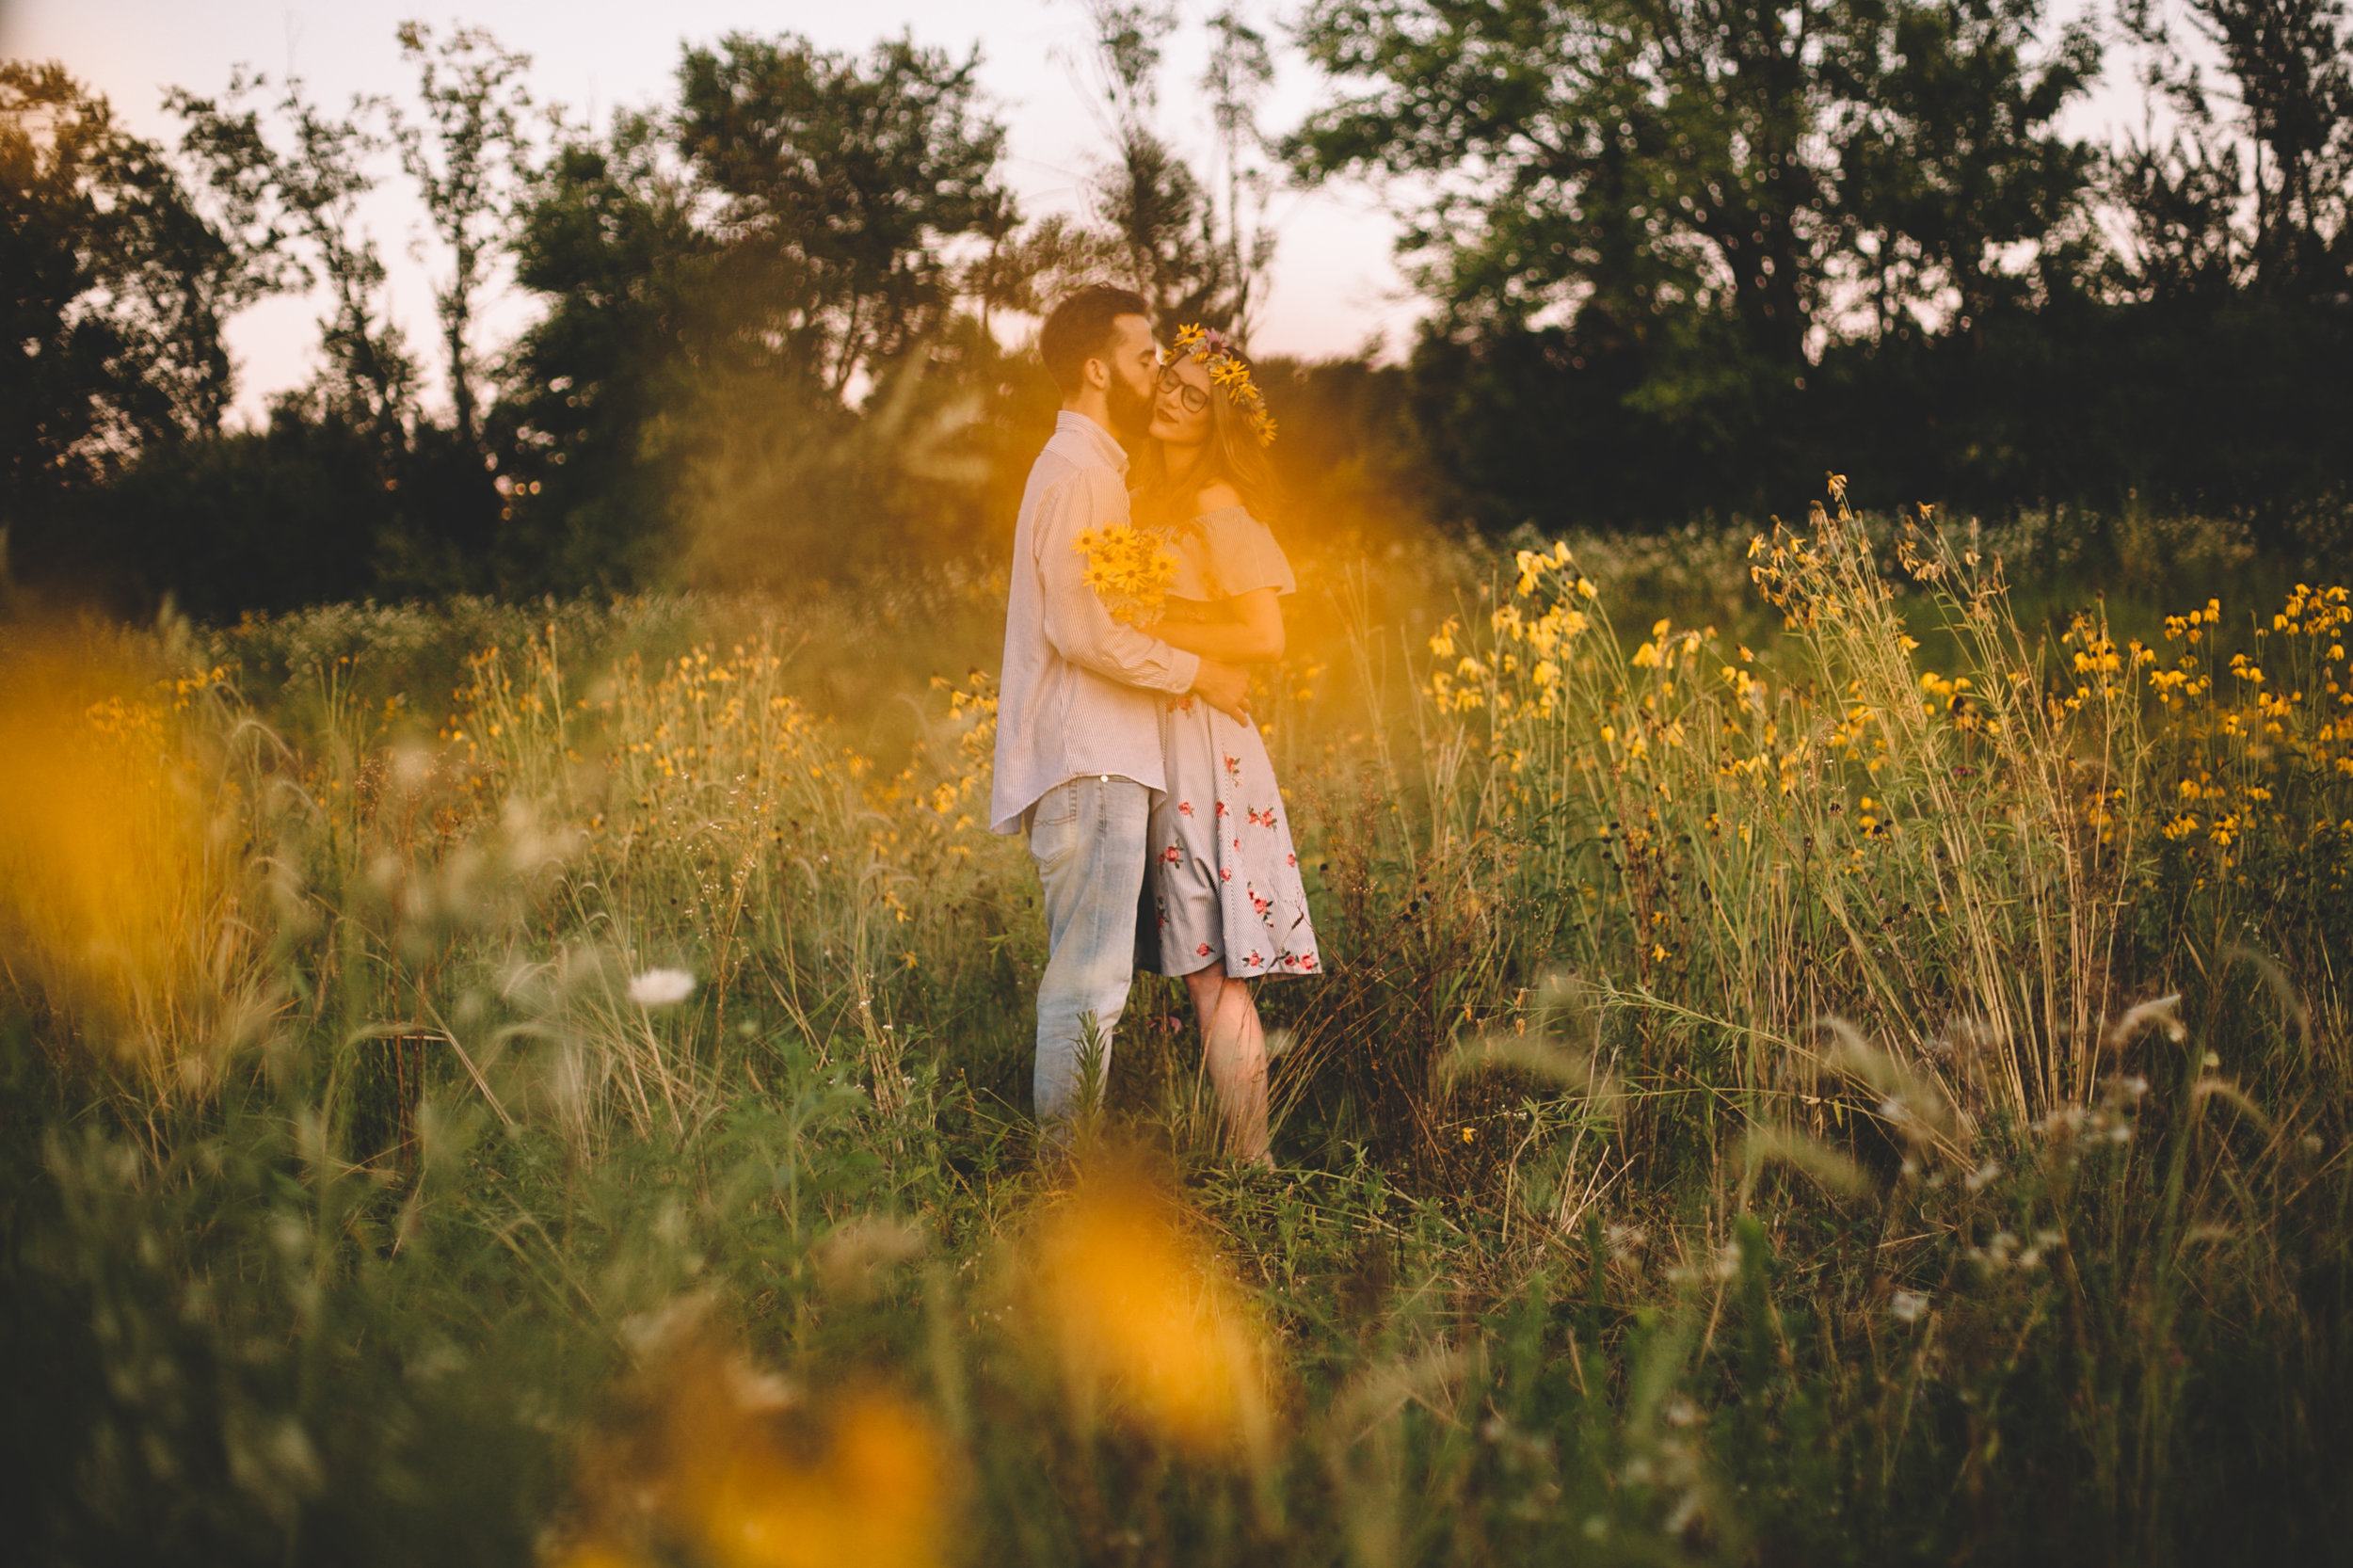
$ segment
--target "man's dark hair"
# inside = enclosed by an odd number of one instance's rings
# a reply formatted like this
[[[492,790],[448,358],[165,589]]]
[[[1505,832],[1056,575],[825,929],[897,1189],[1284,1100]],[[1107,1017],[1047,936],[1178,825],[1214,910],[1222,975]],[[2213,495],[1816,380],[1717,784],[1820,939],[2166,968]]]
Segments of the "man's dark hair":
[[[1075,393],[1083,388],[1083,365],[1088,359],[1099,357],[1112,337],[1114,319],[1125,314],[1150,317],[1149,304],[1135,291],[1097,282],[1081,288],[1063,298],[1048,315],[1040,330],[1037,347],[1048,371],[1065,396]]]

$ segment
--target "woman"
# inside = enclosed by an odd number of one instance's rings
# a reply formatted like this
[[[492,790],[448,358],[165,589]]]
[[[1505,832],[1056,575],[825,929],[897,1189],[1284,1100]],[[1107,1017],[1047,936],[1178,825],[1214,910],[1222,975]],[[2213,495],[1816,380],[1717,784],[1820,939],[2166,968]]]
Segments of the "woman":
[[[1229,1150],[1242,1160],[1270,1166],[1266,1040],[1248,983],[1265,975],[1316,975],[1320,962],[1285,806],[1259,732],[1191,696],[1164,701],[1160,720],[1167,789],[1153,808],[1146,838],[1152,853],[1139,947],[1161,973],[1185,978],[1202,1032],[1205,1063],[1219,1101]],[[1274,431],[1244,362],[1221,333],[1187,328],[1160,378],[1147,444],[1136,467],[1135,519],[1163,537],[1178,564],[1162,619],[1148,630],[1173,646],[1237,664],[1269,664],[1282,657],[1286,639],[1279,598],[1297,587],[1288,561],[1267,526],[1273,485],[1263,449]]]

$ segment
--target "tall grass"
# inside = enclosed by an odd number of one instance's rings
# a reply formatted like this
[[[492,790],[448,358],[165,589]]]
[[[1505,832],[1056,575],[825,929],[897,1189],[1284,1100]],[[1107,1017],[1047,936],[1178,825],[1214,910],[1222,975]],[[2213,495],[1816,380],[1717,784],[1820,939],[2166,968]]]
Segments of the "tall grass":
[[[2016,614],[1991,540],[1849,516],[1837,497],[1802,530],[1662,555],[1596,541],[1494,558],[1439,544],[1314,565],[1289,664],[1261,697],[1332,972],[1260,998],[1289,1048],[1276,1064],[1277,1176],[1215,1158],[1174,987],[1146,982],[1111,1045],[1108,1125],[1074,1166],[1033,1158],[1019,1100],[1042,936],[1022,846],[985,833],[992,585],[952,573],[856,602],[647,601],[542,610],[335,611],[146,646],[12,631],[9,668],[74,672],[6,688],[7,1172],[0,1319],[23,1369],[0,1482],[33,1560],[669,1562],[1776,1560],[2223,1560],[2345,1553],[2334,1466],[2353,1404],[2345,1004],[2337,975],[2353,804],[2345,591],[2297,589],[2273,617],[2206,605],[2129,636],[2089,602],[2044,632]]]

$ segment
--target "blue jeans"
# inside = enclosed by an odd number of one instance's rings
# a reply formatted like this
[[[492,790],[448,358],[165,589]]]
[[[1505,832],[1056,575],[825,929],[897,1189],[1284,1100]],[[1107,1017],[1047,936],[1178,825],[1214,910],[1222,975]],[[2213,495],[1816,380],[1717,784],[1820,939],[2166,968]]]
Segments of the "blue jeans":
[[[1150,790],[1126,777],[1086,776],[1064,781],[1047,792],[1024,815],[1028,842],[1040,877],[1049,938],[1049,955],[1038,994],[1033,1102],[1041,1124],[1068,1113],[1075,1094],[1084,1019],[1091,1014],[1108,1063],[1109,1041],[1128,998],[1133,974],[1139,897],[1145,868]]]

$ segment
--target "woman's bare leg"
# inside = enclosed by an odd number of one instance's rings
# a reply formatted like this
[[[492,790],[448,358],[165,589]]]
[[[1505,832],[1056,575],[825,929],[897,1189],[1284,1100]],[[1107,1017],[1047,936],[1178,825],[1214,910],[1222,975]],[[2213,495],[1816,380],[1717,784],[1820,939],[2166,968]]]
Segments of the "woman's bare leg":
[[[1268,1121],[1268,1066],[1264,1031],[1247,983],[1225,975],[1220,963],[1185,977],[1202,1030],[1205,1065],[1216,1093],[1229,1152],[1242,1160],[1272,1167]]]

